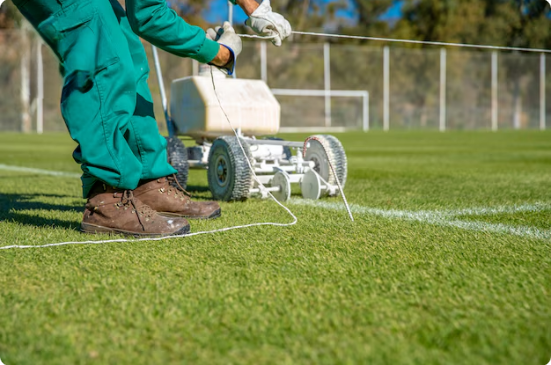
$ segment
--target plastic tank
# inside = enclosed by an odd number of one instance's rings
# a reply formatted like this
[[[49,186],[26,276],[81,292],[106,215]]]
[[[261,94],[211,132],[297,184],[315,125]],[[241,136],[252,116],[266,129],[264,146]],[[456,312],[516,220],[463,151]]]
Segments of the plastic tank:
[[[178,130],[178,134],[190,136],[198,140],[205,138],[214,139],[223,135],[233,135],[230,125],[224,114],[223,109],[228,116],[233,128],[240,129],[243,134],[250,136],[273,135],[278,132],[280,124],[280,105],[264,81],[258,80],[223,78],[215,78],[216,91],[220,100],[223,110],[221,108],[215,93],[212,80],[210,76],[193,76],[172,81],[170,108],[172,118]]]

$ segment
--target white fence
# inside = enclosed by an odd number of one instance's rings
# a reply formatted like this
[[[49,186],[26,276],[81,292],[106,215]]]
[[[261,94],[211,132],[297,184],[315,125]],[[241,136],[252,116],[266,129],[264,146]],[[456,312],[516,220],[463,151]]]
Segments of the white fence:
[[[548,116],[551,112],[551,103],[547,101],[551,84],[546,78],[549,59],[542,54],[484,52],[459,50],[370,47],[362,45],[318,44],[293,43],[292,38],[281,47],[274,47],[262,41],[245,39],[237,70],[238,77],[262,79],[267,82],[280,102],[282,109],[282,131],[314,130],[431,129],[441,131],[463,129],[546,129]],[[59,110],[61,86],[57,63],[51,52],[33,34],[19,31],[0,32],[0,46],[3,51],[0,57],[0,131],[56,131],[65,129]],[[191,60],[179,58],[160,52],[166,86],[171,80],[196,73],[197,67]],[[155,101],[160,127],[165,129],[156,77],[152,71],[150,84]]]

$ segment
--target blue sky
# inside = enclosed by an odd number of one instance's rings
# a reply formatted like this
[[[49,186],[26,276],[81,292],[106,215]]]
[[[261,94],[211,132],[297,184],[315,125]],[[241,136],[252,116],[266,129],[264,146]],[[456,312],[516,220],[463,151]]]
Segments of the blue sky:
[[[216,0],[211,3],[212,4],[210,9],[206,9],[203,13],[205,18],[208,22],[216,23],[220,23],[228,19],[228,11],[227,0]],[[239,22],[243,23],[247,18],[246,14],[243,12],[239,6],[234,6],[234,22],[238,23]]]
[[[400,17],[401,15],[401,10],[403,6],[403,1],[395,1],[393,5],[387,12],[387,13],[382,16],[381,19],[386,20],[392,20]]]
[[[206,20],[213,23],[220,23],[227,19],[228,15],[228,11],[227,0],[216,0],[211,3],[211,8],[204,10],[203,14]],[[397,0],[387,13],[382,16],[381,19],[386,20],[392,20],[400,17],[403,1],[399,1]],[[247,17],[242,10],[238,6],[234,6],[234,22],[239,23],[243,23]],[[342,11],[338,13],[339,16],[353,20],[356,18],[356,17],[351,7],[349,11]],[[328,2],[333,2],[336,0],[325,0]],[[277,2],[277,0],[273,0],[273,2]]]

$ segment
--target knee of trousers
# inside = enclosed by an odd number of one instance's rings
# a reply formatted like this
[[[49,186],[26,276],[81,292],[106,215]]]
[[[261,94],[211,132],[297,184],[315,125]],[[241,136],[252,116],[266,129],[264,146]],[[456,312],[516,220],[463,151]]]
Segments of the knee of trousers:
[[[133,133],[131,121],[136,105],[136,93],[133,75],[119,60],[92,75],[80,70],[73,70],[67,74],[62,96],[61,111],[72,138],[79,144],[80,150],[74,153],[75,160],[83,165],[83,170],[114,187],[129,189],[135,189],[141,177],[143,167],[141,162],[132,150],[128,142],[130,137]]]

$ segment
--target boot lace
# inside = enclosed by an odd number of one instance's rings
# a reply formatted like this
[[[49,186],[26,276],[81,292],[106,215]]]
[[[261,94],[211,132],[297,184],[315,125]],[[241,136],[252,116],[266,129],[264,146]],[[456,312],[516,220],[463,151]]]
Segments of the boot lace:
[[[141,226],[144,231],[146,230],[145,226],[142,220],[143,218],[147,223],[157,212],[147,205],[142,204],[138,209],[132,190],[126,190],[122,193],[120,205],[124,206],[126,209],[130,204],[133,208],[132,213],[135,213]]]
[[[169,186],[174,188],[175,189],[169,188],[169,194],[173,191],[178,198],[183,199],[191,198],[192,197],[191,193],[190,193],[183,188],[176,177],[174,173],[173,175],[167,177],[168,183],[169,181]]]

